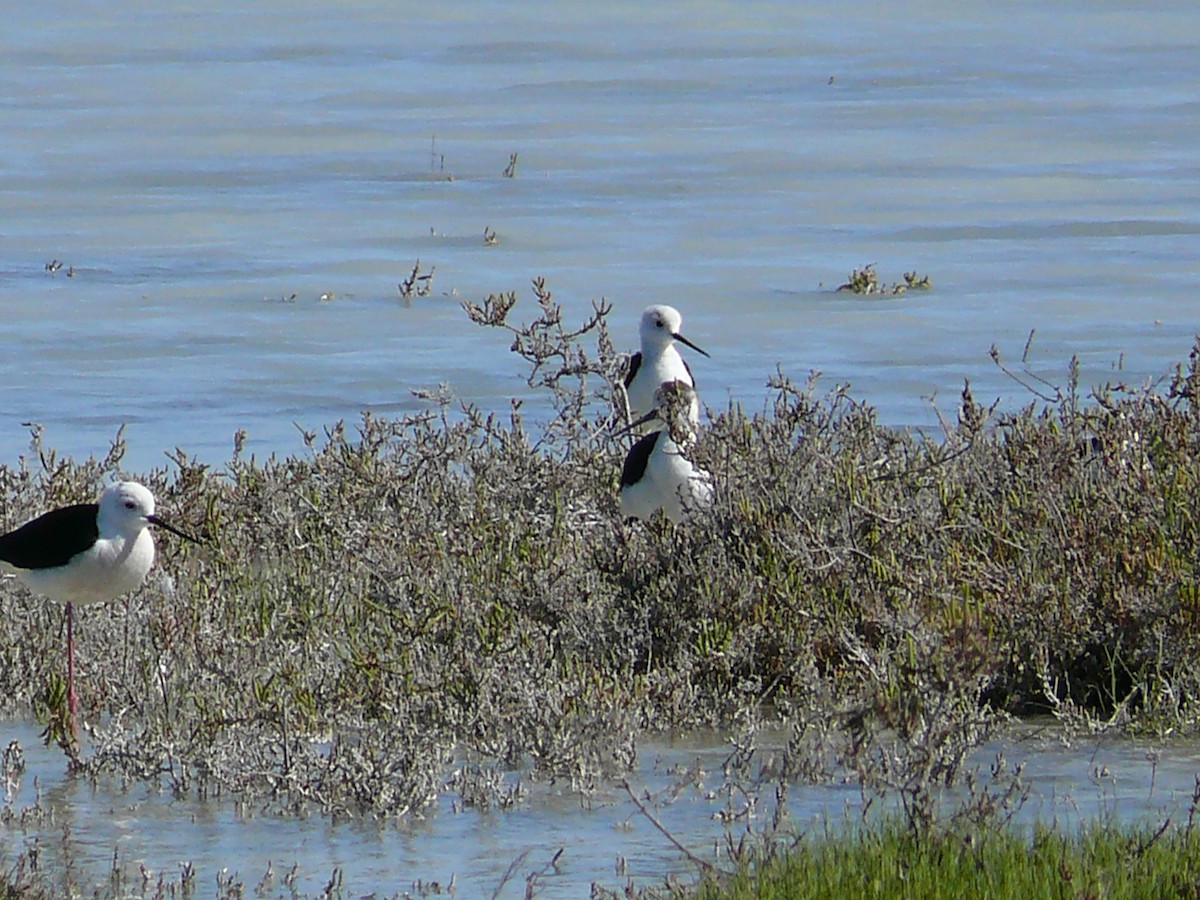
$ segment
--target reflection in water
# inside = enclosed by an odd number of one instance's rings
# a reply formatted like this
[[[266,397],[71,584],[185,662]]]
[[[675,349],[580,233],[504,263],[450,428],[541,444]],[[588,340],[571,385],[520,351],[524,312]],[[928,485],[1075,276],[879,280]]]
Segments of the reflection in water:
[[[206,892],[222,870],[251,890],[271,871],[278,892],[289,882],[302,895],[320,893],[338,868],[347,896],[376,891],[385,896],[412,889],[415,882],[455,884],[461,896],[488,896],[505,882],[504,896],[522,896],[532,872],[539,897],[583,897],[594,882],[615,891],[631,879],[642,886],[658,883],[670,873],[690,878],[696,873],[681,853],[644,817],[619,784],[605,784],[586,799],[559,785],[527,785],[527,801],[512,811],[461,809],[449,793],[424,815],[381,827],[365,822],[334,824],[322,817],[280,818],[232,803],[176,799],[142,785],[90,784],[66,777],[62,754],[43,748],[32,723],[10,722],[0,725],[0,742],[20,741],[27,767],[7,808],[15,813],[37,801],[51,815],[25,830],[9,827],[6,842],[8,859],[36,844],[46,871],[70,861],[83,888],[107,885],[115,849],[122,863],[177,882],[188,863]],[[1154,747],[1127,740],[1066,742],[1053,727],[979,749],[976,758],[982,779],[998,751],[1012,764],[1024,764],[1024,782],[1033,789],[1017,820],[1072,828],[1099,817],[1157,822],[1186,818],[1200,766],[1200,751],[1194,745]],[[723,794],[721,771],[730,747],[713,736],[698,736],[674,743],[648,742],[640,749],[640,768],[629,780],[663,826],[692,851],[709,860],[721,860],[723,812],[742,812],[745,796]],[[819,832],[826,822],[853,821],[862,801],[855,784],[790,786],[787,812],[796,829]],[[751,821],[739,816],[731,826],[735,840],[747,826],[760,831],[770,817],[769,785]]]

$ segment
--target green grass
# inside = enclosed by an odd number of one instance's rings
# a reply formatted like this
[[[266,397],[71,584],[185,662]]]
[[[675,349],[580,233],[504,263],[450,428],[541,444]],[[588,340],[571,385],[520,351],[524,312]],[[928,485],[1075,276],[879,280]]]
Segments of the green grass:
[[[971,840],[956,834],[916,839],[899,824],[843,835],[806,838],[787,853],[760,867],[745,867],[728,879],[708,878],[695,893],[696,900],[726,900],[869,897],[888,898],[1090,898],[1195,898],[1200,892],[1200,831],[1167,828],[1161,835],[1147,827],[1095,826],[1069,835],[1039,827],[1031,836],[1006,829]]]

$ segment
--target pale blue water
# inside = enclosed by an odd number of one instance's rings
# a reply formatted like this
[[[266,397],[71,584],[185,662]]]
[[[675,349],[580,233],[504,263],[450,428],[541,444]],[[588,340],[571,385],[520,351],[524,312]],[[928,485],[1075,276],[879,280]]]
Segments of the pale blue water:
[[[1199,12],[1190,4],[1160,3],[1132,13],[1117,3],[701,3],[660,9],[632,3],[572,4],[259,3],[249,10],[197,11],[189,3],[16,6],[0,34],[0,458],[11,464],[27,444],[26,420],[44,423],[50,443],[73,455],[102,452],[119,424],[128,423],[131,469],[152,465],[177,444],[217,463],[228,455],[234,430],[247,428],[252,451],[298,451],[297,422],[312,429],[370,408],[386,414],[420,406],[409,390],[448,382],[460,397],[500,410],[524,385],[505,336],[470,326],[458,303],[504,289],[522,292],[517,318],[534,315],[528,280],[541,274],[576,319],[601,295],[613,301],[617,342],[632,347],[639,311],[652,300],[673,303],[685,313],[685,332],[714,356],[694,361],[705,403],[761,406],[776,363],[799,380],[819,368],[828,387],[845,380],[891,424],[936,426],[931,400],[950,412],[967,376],[981,401],[1032,399],[993,367],[986,353],[994,342],[1014,364],[1034,328],[1033,368],[1058,383],[1076,353],[1088,385],[1117,377],[1141,384],[1186,358],[1195,332],[1196,237],[1200,227],[1200,102],[1197,98]],[[887,300],[832,293],[852,268],[871,262],[887,282],[912,269],[932,276],[935,290]],[[432,294],[404,307],[396,287],[416,262],[435,269]],[[500,176],[512,152],[520,154],[515,179]],[[485,226],[498,232],[499,245],[483,246]]]
[[[517,289],[519,319],[534,315],[528,280],[542,274],[572,317],[582,320],[595,298],[612,300],[617,341],[632,348],[639,311],[651,301],[679,306],[687,335],[713,355],[693,362],[704,402],[761,407],[776,364],[799,380],[818,368],[826,388],[845,380],[890,423],[936,429],[934,406],[951,413],[965,377],[980,401],[1018,405],[1032,399],[988,361],[992,343],[1016,366],[1031,329],[1033,371],[1061,383],[1071,354],[1079,355],[1085,384],[1156,379],[1188,355],[1195,334],[1200,222],[1200,7],[1182,3],[1064,3],[843,2],[656,5],[625,3],[259,3],[242,10],[115,2],[13,6],[0,32],[0,460],[13,465],[26,446],[29,420],[45,424],[48,443],[75,456],[101,452],[125,422],[131,471],[159,464],[174,446],[220,463],[243,427],[254,453],[298,451],[296,423],[312,430],[368,408],[388,415],[421,406],[409,391],[446,382],[464,399],[498,410],[522,390],[522,370],[503,336],[470,326],[458,301]],[[302,854],[309,890],[319,890],[333,865],[344,865],[354,890],[401,890],[414,878],[449,878],[486,891],[528,843],[536,852],[586,836],[588,857],[569,856],[558,896],[580,896],[593,879],[616,885],[614,856],[628,854],[642,877],[680,867],[679,859],[644,827],[630,850],[609,842],[628,807],[591,819],[543,804],[514,818],[440,814],[425,825],[382,833],[260,818],[241,823],[228,809],[113,798],[69,783],[60,792],[76,834],[102,875],[115,843],[135,858],[169,846],[150,866],[163,871],[194,854],[196,821],[207,822],[210,867],[253,838],[282,848],[238,863],[250,890],[270,857],[278,871]],[[932,277],[935,289],[881,300],[832,292],[853,268],[872,261],[887,282],[912,269]],[[396,287],[417,262],[435,269],[432,295],[401,304]],[[1192,759],[1181,760],[1171,795],[1191,790]],[[1146,797],[1150,778],[1142,766],[1121,789]],[[709,837],[708,809],[683,813]],[[519,153],[515,179],[501,177],[511,153]],[[117,830],[110,809],[131,807]]]
[[[0,743],[21,742],[27,768],[3,805],[16,813],[38,800],[54,817],[32,830],[0,829],[0,861],[11,867],[17,855],[39,846],[41,866],[53,873],[69,855],[83,896],[107,887],[115,851],[133,896],[140,896],[139,865],[151,872],[149,896],[160,875],[177,885],[184,865],[193,866],[197,897],[216,896],[217,873],[223,871],[251,896],[270,867],[276,878],[262,896],[292,897],[282,880],[294,868],[298,896],[318,896],[338,868],[345,897],[405,895],[418,882],[454,883],[459,897],[525,897],[528,874],[538,872],[533,897],[572,898],[589,896],[592,884],[617,892],[630,882],[642,887],[660,885],[669,872],[688,882],[699,875],[694,866],[642,815],[619,785],[605,785],[586,799],[561,786],[529,783],[526,802],[517,811],[491,812],[456,808],[450,793],[422,815],[383,827],[364,822],[334,823],[320,817],[276,817],[233,802],[178,800],[138,782],[125,788],[105,781],[94,787],[66,775],[62,752],[42,748],[33,725],[0,721]],[[1030,794],[1014,820],[1020,826],[1037,822],[1069,831],[1094,821],[1186,824],[1200,761],[1196,747],[1083,738],[1059,742],[1051,731],[981,748],[970,765],[984,786],[997,749],[1003,749],[1009,766],[1021,764]],[[722,791],[721,767],[732,748],[711,734],[671,742],[647,741],[639,749],[639,765],[628,781],[662,825],[693,853],[727,867],[726,836],[717,814],[730,807],[742,812],[750,795],[736,791],[731,805]],[[790,828],[814,835],[861,823],[862,796],[855,784],[791,786],[788,801]],[[769,823],[775,800],[769,778],[750,819],[740,818],[729,827],[735,843],[749,827],[760,834]],[[689,788],[680,766],[697,776],[698,788]],[[759,746],[771,747],[771,735],[764,735]]]

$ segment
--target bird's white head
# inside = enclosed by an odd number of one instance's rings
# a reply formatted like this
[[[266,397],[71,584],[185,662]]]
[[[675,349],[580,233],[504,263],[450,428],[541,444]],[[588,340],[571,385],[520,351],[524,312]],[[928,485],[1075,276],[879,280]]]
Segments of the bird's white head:
[[[142,485],[135,482],[126,481],[117,483],[107,488],[102,494],[99,501],[98,524],[101,534],[120,534],[131,537],[137,535],[148,525],[156,522],[154,497],[150,491]]]
[[[642,349],[644,353],[660,352],[670,346],[673,341],[678,341],[706,356],[710,355],[681,334],[682,316],[675,308],[667,305],[652,305],[645,309],[640,320],[639,335]]]
[[[126,481],[111,485],[100,496],[97,522],[101,537],[119,534],[129,538],[134,538],[149,525],[160,527],[188,541],[199,542],[196,538],[179,530],[156,515],[154,497],[147,488],[136,482]]]
[[[643,348],[658,346],[668,346],[680,331],[682,326],[682,315],[674,308],[667,305],[653,305],[646,308],[642,315],[639,328],[640,340]]]

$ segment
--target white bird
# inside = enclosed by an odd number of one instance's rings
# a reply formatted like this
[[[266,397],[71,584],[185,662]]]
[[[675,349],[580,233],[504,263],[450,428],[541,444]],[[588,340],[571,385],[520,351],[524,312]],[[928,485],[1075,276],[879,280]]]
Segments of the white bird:
[[[626,456],[621,476],[620,507],[622,516],[647,520],[660,508],[673,523],[685,521],[698,509],[712,506],[713,490],[710,473],[694,465],[689,456],[697,434],[689,413],[696,401],[694,388],[680,380],[663,383],[655,394],[656,407],[630,428],[659,417],[666,424],[666,428],[646,434],[636,442]]]
[[[102,603],[132,591],[141,584],[155,560],[155,544],[147,526],[157,525],[187,540],[196,541],[157,517],[152,493],[141,484],[126,481],[112,485],[103,492],[98,503],[78,504],[49,511],[0,537],[0,568],[16,575],[34,593],[66,603],[68,674],[68,705],[73,720],[78,705],[74,685],[73,604]]]
[[[639,326],[640,350],[632,355],[624,382],[631,418],[637,419],[653,412],[656,407],[655,395],[661,384],[678,381],[694,389],[695,383],[690,368],[673,345],[677,341],[706,356],[710,355],[681,334],[682,316],[675,308],[665,305],[653,305],[646,308],[642,315]],[[688,415],[693,426],[699,425],[699,404],[694,393]]]

